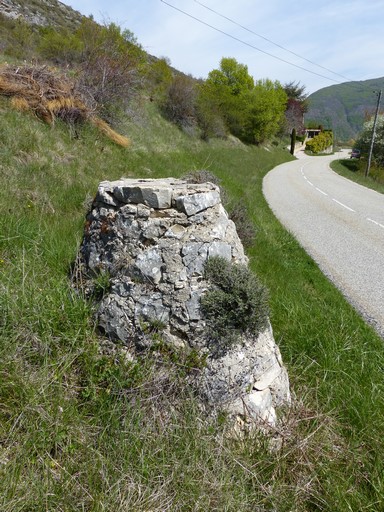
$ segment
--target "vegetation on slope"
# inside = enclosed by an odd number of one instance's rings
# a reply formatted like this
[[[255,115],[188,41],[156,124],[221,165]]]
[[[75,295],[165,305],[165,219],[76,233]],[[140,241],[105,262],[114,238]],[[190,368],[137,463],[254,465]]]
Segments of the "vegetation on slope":
[[[367,161],[364,159],[358,160],[350,159],[342,160],[334,160],[331,164],[331,168],[336,172],[343,176],[364,186],[372,189],[384,194],[384,169],[375,165],[372,165],[368,176],[366,176]]]
[[[382,343],[322,275],[289,234],[284,231],[266,206],[261,191],[261,178],[267,170],[290,156],[286,150],[257,148],[218,141],[207,143],[191,138],[163,121],[149,102],[147,111],[136,115],[136,120],[120,127],[134,141],[131,149],[120,148],[107,140],[91,126],[82,126],[76,139],[60,120],[54,130],[31,116],[10,110],[7,100],[1,100],[2,130],[1,248],[0,437],[0,508],[6,512],[21,510],[205,510],[253,511],[258,510],[374,510],[382,495],[382,448],[383,416],[381,368],[384,360]],[[86,209],[99,181],[123,176],[180,176],[191,170],[208,169],[220,179],[232,203],[245,203],[257,228],[257,242],[249,249],[253,267],[270,290],[273,328],[289,370],[295,399],[293,409],[278,429],[283,444],[271,452],[266,439],[256,435],[241,441],[226,436],[226,421],[213,422],[201,416],[189,390],[184,387],[184,366],[172,365],[170,355],[162,351],[131,362],[120,348],[99,351],[100,341],[92,323],[92,304],[71,293],[67,275],[80,241]]]
[[[7,98],[0,97],[1,130],[0,263],[0,509],[5,512],[28,511],[196,511],[320,511],[380,510],[384,493],[383,470],[383,391],[382,370],[384,359],[382,340],[369,328],[274,217],[262,196],[262,178],[268,170],[291,157],[279,142],[265,147],[242,144],[235,138],[201,140],[199,133],[189,133],[164,120],[154,99],[164,97],[169,69],[163,61],[144,76],[151,76],[148,96],[133,95],[121,110],[130,114],[113,117],[119,132],[133,141],[130,148],[119,147],[88,123],[76,125],[76,130],[57,117],[53,128],[30,114],[13,110]],[[213,420],[203,416],[185,382],[186,371],[197,371],[201,360],[181,361],[159,343],[158,350],[133,360],[124,347],[112,345],[96,333],[92,315],[93,303],[71,291],[68,277],[82,234],[85,215],[100,180],[120,178],[178,176],[207,169],[219,179],[228,196],[229,208],[245,207],[258,234],[248,249],[252,268],[269,289],[272,325],[291,379],[294,404],[270,439],[256,433],[242,440],[229,436],[225,416]],[[113,26],[106,29],[108,35],[117,34]],[[121,41],[119,30],[115,41]]]
[[[367,170],[369,154],[371,147],[374,120],[373,118],[365,123],[361,132],[355,143],[355,148],[359,151],[358,158],[351,158],[347,160],[335,160],[331,165],[334,170],[345,177],[365,186],[373,189],[384,194],[384,115],[379,115],[377,119],[374,142],[372,150],[370,166]]]
[[[306,125],[311,125],[316,126],[320,125],[333,130],[337,141],[346,142],[356,139],[358,133],[362,130],[364,121],[374,113],[377,101],[374,91],[382,89],[383,78],[376,78],[378,79],[367,80],[359,82],[349,82],[324,88],[312,94],[308,97],[308,101],[309,109],[305,116]]]
[[[55,24],[51,26],[31,25],[21,19],[16,21],[0,17],[0,30],[3,34],[2,52],[11,58],[33,59],[39,63],[48,61],[52,65],[64,67],[86,103],[93,107],[96,113],[106,121],[114,123],[125,110],[138,90],[145,90],[158,105],[165,117],[190,133],[197,133],[205,140],[214,137],[222,138],[231,134],[248,143],[259,144],[288,132],[295,126],[299,133],[302,129],[302,115],[306,107],[304,88],[297,83],[281,84],[267,79],[255,81],[249,74],[246,65],[238,63],[234,58],[222,58],[220,68],[212,70],[206,81],[200,81],[172,69],[167,59],[156,59],[145,54],[132,33],[112,23],[100,26],[90,18],[83,18],[79,24],[77,17],[75,30]]]

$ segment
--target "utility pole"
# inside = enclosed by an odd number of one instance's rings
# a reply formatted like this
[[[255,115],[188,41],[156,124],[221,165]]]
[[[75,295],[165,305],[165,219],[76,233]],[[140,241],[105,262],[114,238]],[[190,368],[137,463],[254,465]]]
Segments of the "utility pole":
[[[379,111],[382,92],[382,90],[380,90],[378,94],[378,98],[376,110],[374,120],[372,133],[372,137],[370,147],[367,166],[365,173],[365,177],[367,177],[369,173],[371,162],[374,143],[374,141],[376,133],[376,128],[378,115]]]

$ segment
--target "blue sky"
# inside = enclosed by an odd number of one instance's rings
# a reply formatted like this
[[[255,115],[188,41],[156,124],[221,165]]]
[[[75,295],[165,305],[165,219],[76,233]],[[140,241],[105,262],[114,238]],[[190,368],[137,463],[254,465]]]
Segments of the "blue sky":
[[[220,30],[215,30],[180,12],[160,0],[63,0],[66,4],[86,15],[92,14],[97,21],[111,21],[131,30],[145,50],[152,55],[168,57],[174,67],[197,78],[205,78],[212,69],[218,68],[221,57],[233,57],[239,62],[248,66],[249,73],[256,79],[268,78],[283,83],[298,81],[305,86],[308,93],[340,82],[384,77],[384,0],[331,0],[290,2],[282,0],[165,0],[169,4]],[[221,14],[221,17],[206,8],[207,7]],[[229,33],[232,38],[225,35],[221,32]],[[222,17],[235,21],[237,25]]]

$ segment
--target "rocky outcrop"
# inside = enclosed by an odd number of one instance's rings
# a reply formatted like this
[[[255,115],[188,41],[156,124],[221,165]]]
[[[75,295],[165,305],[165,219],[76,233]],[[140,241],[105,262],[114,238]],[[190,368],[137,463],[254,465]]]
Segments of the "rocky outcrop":
[[[148,331],[160,331],[163,341],[182,350],[196,350],[206,355],[207,364],[200,373],[198,393],[211,408],[223,408],[235,416],[249,417],[274,424],[276,417],[275,407],[289,402],[289,387],[287,375],[269,325],[262,333],[246,333],[218,357],[210,351],[205,321],[200,308],[200,300],[210,287],[204,276],[204,265],[209,258],[217,255],[232,263],[246,265],[247,259],[233,223],[222,206],[219,187],[210,183],[197,184],[171,178],[159,180],[138,180],[122,179],[117,181],[100,183],[92,208],[87,217],[84,236],[80,251],[77,278],[90,295],[102,292],[97,314],[98,327],[110,338],[132,345],[141,350],[151,345],[154,337],[148,336]]]
[[[0,0],[0,13],[6,17],[13,19],[21,19],[29,24],[42,26],[46,26],[50,25],[59,27],[65,25],[66,27],[75,28],[81,23],[83,16],[77,11],[57,0],[39,0],[39,2],[20,0]]]

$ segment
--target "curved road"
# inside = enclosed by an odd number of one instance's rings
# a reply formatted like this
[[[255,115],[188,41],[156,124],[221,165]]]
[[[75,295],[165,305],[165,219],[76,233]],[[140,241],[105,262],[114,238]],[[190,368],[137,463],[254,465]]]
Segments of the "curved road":
[[[298,160],[278,166],[266,175],[263,184],[264,195],[269,205],[279,220],[296,238],[304,248],[314,259],[322,270],[334,283],[370,324],[384,337],[384,195],[356,184],[334,173],[328,166],[332,159],[347,158],[345,152],[323,157],[309,157],[300,152]]]

